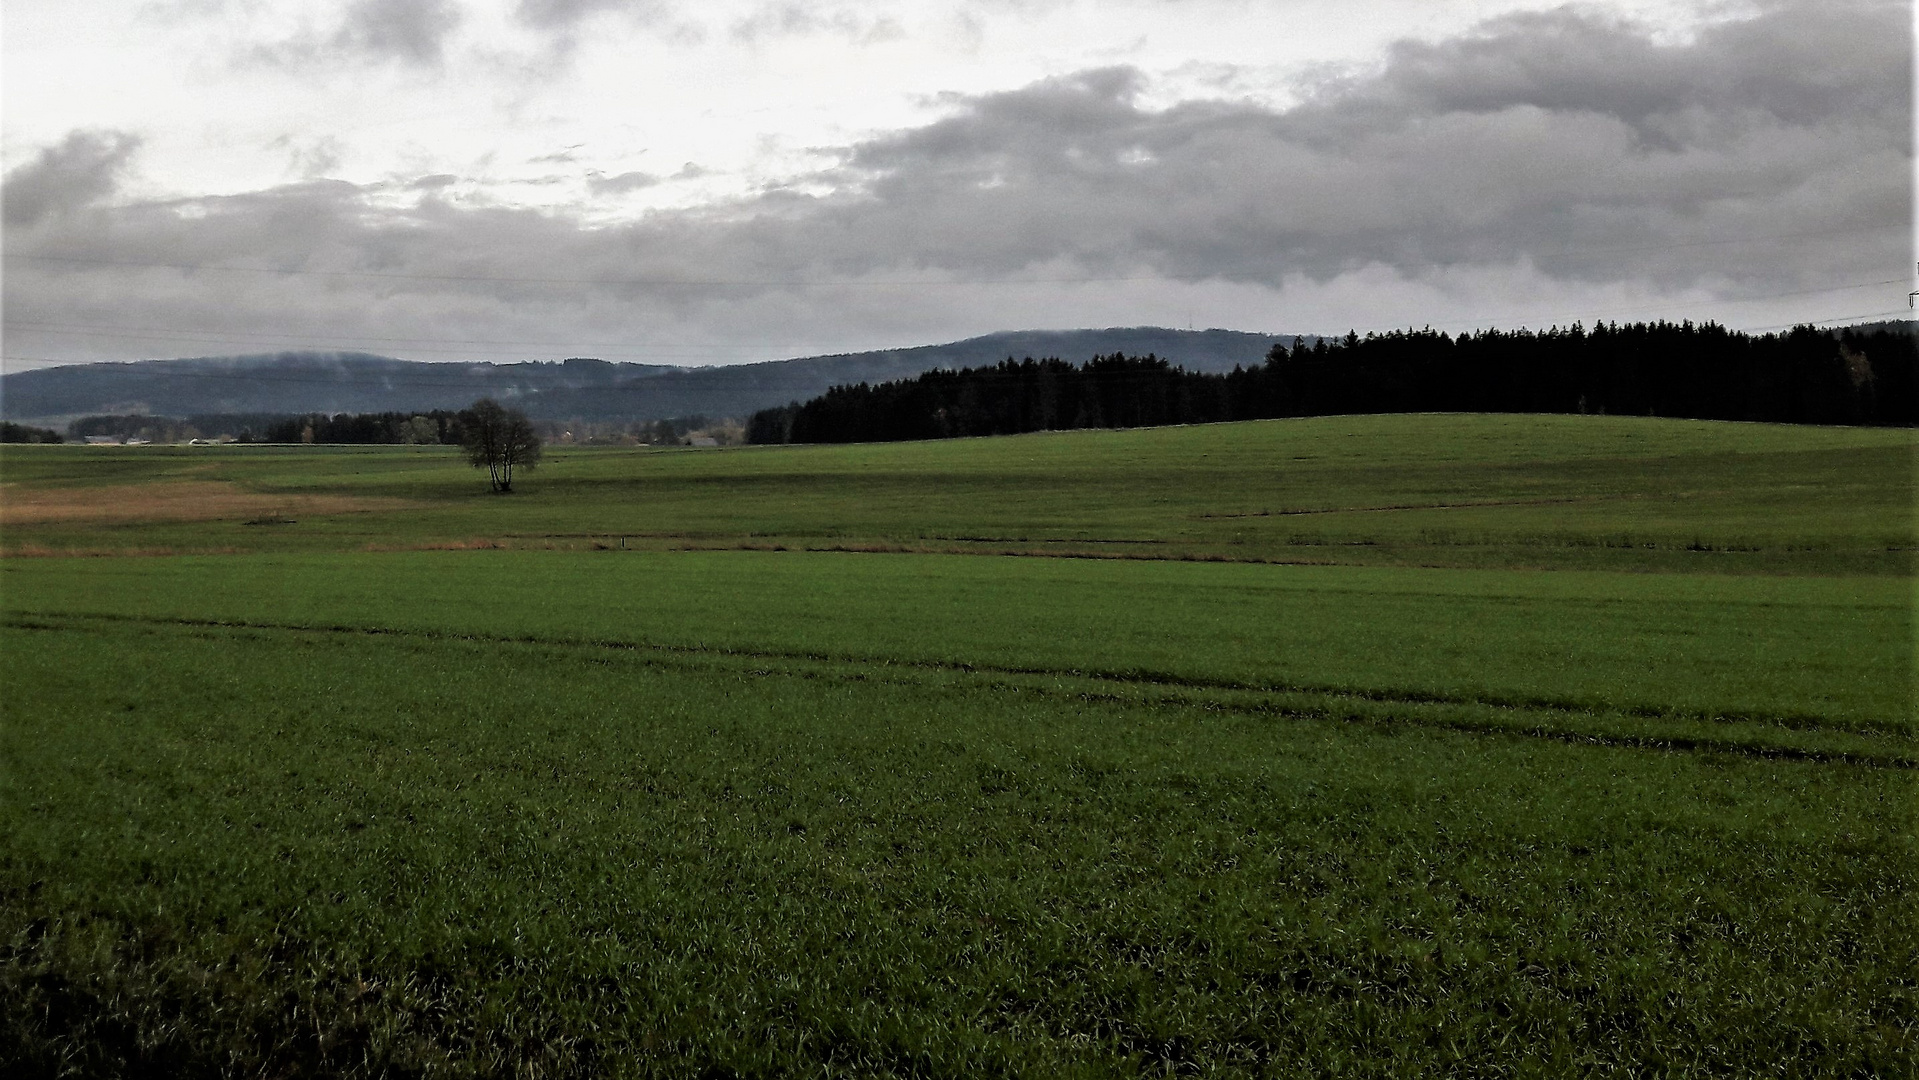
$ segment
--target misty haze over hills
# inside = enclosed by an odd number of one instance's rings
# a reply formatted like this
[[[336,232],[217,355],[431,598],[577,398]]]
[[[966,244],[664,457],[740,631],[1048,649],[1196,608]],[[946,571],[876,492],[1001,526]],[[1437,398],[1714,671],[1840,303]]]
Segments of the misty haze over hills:
[[[692,415],[736,416],[817,396],[835,385],[907,378],[929,370],[994,364],[1009,357],[1056,357],[1078,363],[1102,353],[1156,354],[1190,370],[1220,372],[1261,363],[1274,342],[1291,343],[1294,336],[1219,330],[1193,331],[1142,327],[1089,330],[1002,332],[945,344],[707,368],[686,368],[584,359],[506,364],[417,362],[360,353],[301,351],[243,356],[69,365],[0,376],[0,416],[15,421],[58,425],[82,415],[130,413],[177,416],[223,413],[332,413],[456,409],[486,395],[514,405],[535,419],[653,420]]]
[[[258,355],[88,364],[46,368],[0,376],[0,412],[8,419],[57,418],[106,413],[139,413],[172,416],[220,413],[325,413],[462,408],[481,396],[523,401],[544,390],[605,387],[670,371],[668,367],[577,359],[553,363],[425,363],[354,352],[289,351]]]

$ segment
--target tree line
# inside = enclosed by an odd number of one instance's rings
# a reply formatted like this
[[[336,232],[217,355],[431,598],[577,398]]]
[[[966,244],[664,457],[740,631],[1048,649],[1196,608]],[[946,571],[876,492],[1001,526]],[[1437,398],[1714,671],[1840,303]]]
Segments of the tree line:
[[[149,414],[89,415],[68,423],[66,438],[77,440],[95,437],[145,440],[161,444],[206,438],[243,443],[412,444],[458,444],[458,413],[448,410],[435,410],[424,413],[399,412],[326,414],[230,413],[197,414],[182,418]]]
[[[456,445],[460,443],[460,412],[448,410],[432,410],[420,413],[399,412],[312,414],[278,417],[265,425],[258,440],[271,443]]]
[[[272,417],[262,428],[258,441],[279,443],[308,442],[319,444],[421,444],[462,445],[462,419],[469,411],[434,410],[420,413],[401,412],[316,414]],[[681,445],[699,434],[738,422],[699,415],[645,421],[596,422],[573,420],[529,421],[542,440],[585,445]]]
[[[266,442],[318,444],[457,444],[471,466],[487,469],[490,489],[502,495],[513,491],[514,472],[534,469],[543,458],[543,439],[523,412],[483,397],[461,411],[434,410],[426,413],[320,414],[273,418],[266,426]],[[147,416],[104,416],[83,418],[72,425],[77,437],[93,436],[124,437],[131,424],[143,425],[137,431],[171,430],[180,422]],[[0,426],[0,443],[64,442],[59,432],[4,421]],[[239,438],[236,442],[252,441],[250,428]]]
[[[492,492],[511,493],[515,470],[533,470],[542,459],[543,441],[522,410],[506,407],[490,398],[481,398],[462,411],[434,410],[421,413],[388,412],[352,414],[314,414],[284,418],[267,426],[264,441],[274,443],[459,445],[471,466],[487,469]]]
[[[1586,413],[1820,424],[1913,425],[1919,408],[1919,341],[1911,332],[1880,327],[1828,331],[1802,326],[1784,334],[1750,335],[1712,324],[1658,322],[1449,335],[1428,328],[1273,346],[1263,365],[1220,374],[1187,371],[1157,356],[1099,355],[1081,366],[1050,358],[1005,361],[992,367],[929,371],[912,379],[836,387],[810,401],[759,411],[748,423],[747,440],[754,443],[896,441],[1095,427],[1124,427],[1338,414],[1431,411]]]
[[[244,443],[395,444],[458,445],[458,413],[447,409],[422,412],[335,413],[215,413],[176,417],[147,414],[98,414],[70,420],[65,433],[8,422],[0,432],[0,442],[83,440],[91,436],[168,443],[205,439]],[[744,439],[738,420],[697,414],[650,421],[535,420],[534,428],[545,441],[583,445],[686,445],[704,436],[725,443]]]
[[[0,423],[0,443],[33,444],[45,443],[56,444],[64,442],[64,437],[57,431],[7,421]]]

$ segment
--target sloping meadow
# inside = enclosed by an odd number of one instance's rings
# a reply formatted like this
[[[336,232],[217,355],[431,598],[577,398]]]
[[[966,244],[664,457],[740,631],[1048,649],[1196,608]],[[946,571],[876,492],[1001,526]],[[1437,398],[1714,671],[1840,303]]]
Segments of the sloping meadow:
[[[1609,417],[1411,415],[1342,417],[911,443],[700,450],[580,450],[554,446],[510,498],[496,498],[451,447],[8,447],[0,451],[0,550],[10,554],[325,551],[410,548],[804,548],[1325,564],[1909,576],[1913,559],[1913,440],[1908,430],[1793,427]],[[16,512],[66,502],[98,508],[102,486],[153,485],[152,514],[82,517]],[[207,503],[194,521],[169,517],[166,507],[187,501],[157,489],[222,483],[255,499],[240,513]]]

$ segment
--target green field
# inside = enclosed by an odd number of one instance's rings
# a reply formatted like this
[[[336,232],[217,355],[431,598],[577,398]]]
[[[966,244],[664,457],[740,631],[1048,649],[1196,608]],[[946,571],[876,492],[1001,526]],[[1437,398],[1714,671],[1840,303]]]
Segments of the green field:
[[[1914,724],[1914,438],[1910,432],[1581,417],[1344,417],[914,444],[681,451],[558,450],[503,498],[444,449],[6,447],[0,478],[0,1073],[301,1075],[1911,1075],[1919,1048],[1919,751]]]
[[[12,524],[0,540],[6,551],[289,551],[499,544],[585,548],[606,542],[655,547],[838,547],[859,550],[1055,554],[1313,563],[1911,575],[1914,541],[1911,501],[1914,441],[1907,431],[1584,417],[1418,416],[1321,418],[1180,428],[1070,432],[933,443],[738,448],[723,451],[555,450],[513,500],[493,499],[448,448],[7,448],[3,481],[20,489],[115,496],[163,481],[247,493],[248,512],[197,520],[189,498],[173,522],[85,517]],[[365,499],[365,513],[313,512],[306,499]]]

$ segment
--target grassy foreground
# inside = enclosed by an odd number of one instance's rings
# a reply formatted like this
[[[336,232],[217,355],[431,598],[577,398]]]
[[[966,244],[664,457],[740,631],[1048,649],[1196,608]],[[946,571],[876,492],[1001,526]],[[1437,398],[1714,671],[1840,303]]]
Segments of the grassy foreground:
[[[1083,434],[893,447],[560,456],[509,500],[471,496],[473,477],[451,460],[398,452],[255,451],[222,458],[71,448],[0,456],[0,1068],[10,1074],[825,1075],[1905,1075],[1919,1050],[1910,434],[1571,418],[1409,417]],[[1103,558],[981,558],[986,550]]]

